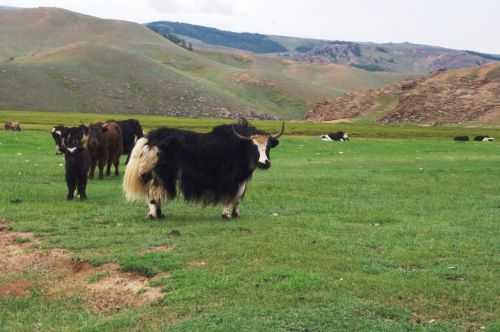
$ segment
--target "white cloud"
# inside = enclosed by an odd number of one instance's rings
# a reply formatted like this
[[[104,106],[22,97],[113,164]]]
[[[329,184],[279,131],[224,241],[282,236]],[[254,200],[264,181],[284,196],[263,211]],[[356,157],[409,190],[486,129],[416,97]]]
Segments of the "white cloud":
[[[149,5],[154,9],[163,13],[169,14],[173,13],[178,14],[194,14],[217,15],[229,16],[234,15],[236,11],[232,0],[148,0]]]

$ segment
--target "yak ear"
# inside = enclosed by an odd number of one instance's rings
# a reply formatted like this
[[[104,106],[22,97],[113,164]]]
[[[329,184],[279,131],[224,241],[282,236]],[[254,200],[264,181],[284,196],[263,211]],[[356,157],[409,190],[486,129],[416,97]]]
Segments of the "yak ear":
[[[89,132],[89,127],[83,124],[81,124],[80,127],[83,131],[83,132],[86,136]]]
[[[108,128],[109,124],[108,123],[104,123],[103,125],[102,123],[101,129],[102,127],[102,131],[103,133],[108,131],[110,129]]]
[[[273,148],[277,147],[279,144],[279,140],[273,137],[270,137],[269,140],[270,147]]]

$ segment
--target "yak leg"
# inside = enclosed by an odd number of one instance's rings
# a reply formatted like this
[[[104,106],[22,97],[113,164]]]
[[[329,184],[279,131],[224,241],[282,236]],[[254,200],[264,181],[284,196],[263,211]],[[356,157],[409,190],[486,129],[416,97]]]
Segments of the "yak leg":
[[[99,178],[101,181],[104,177],[104,170],[107,159],[107,154],[106,157],[101,157],[98,161],[99,174]]]
[[[149,210],[148,217],[151,219],[160,219],[164,218],[161,208],[161,200],[163,196],[163,192],[164,188],[159,184],[157,180],[153,179],[151,182],[149,192],[149,199],[148,204]]]
[[[237,194],[233,208],[232,213],[232,217],[235,218],[239,218],[240,216],[240,210],[239,208],[241,201],[245,194],[246,190],[246,183],[243,183],[240,187]]]
[[[90,170],[89,177],[92,179],[94,179],[95,169],[96,169],[97,161],[93,158],[92,157]]]
[[[118,176],[119,174],[120,155],[121,154],[117,154],[116,158],[114,160],[115,176]]]
[[[78,193],[80,197],[81,200],[85,200],[87,199],[86,190],[87,182],[87,178],[86,174],[83,175],[83,174],[79,176],[77,187]]]
[[[68,189],[67,200],[73,200],[75,191],[76,189],[76,183],[75,178],[73,174],[67,174],[66,177],[67,187]]]
[[[241,200],[244,195],[246,191],[246,183],[242,183],[239,188],[237,192],[237,193],[233,199],[225,204],[224,205],[222,214],[222,218],[226,220],[228,220],[232,218],[239,218],[240,216],[240,211],[239,207],[241,202]]]

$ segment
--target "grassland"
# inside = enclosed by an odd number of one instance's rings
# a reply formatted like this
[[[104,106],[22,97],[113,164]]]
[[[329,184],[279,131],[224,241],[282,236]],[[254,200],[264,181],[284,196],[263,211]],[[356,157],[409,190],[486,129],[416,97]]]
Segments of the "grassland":
[[[363,125],[348,125],[358,136],[347,144],[324,143],[313,137],[287,136],[272,154],[273,166],[269,171],[256,173],[243,206],[241,220],[227,223],[221,221],[219,208],[190,206],[178,200],[167,206],[167,220],[160,222],[145,220],[145,206],[127,204],[122,197],[119,177],[89,183],[87,202],[66,202],[61,157],[53,155],[53,143],[45,129],[52,123],[79,121],[80,114],[66,118],[1,112],[2,117],[15,115],[27,123],[30,118],[34,129],[18,133],[0,132],[0,217],[8,220],[13,230],[34,233],[39,242],[39,250],[62,248],[70,251],[76,260],[88,261],[97,266],[110,262],[118,263],[123,269],[149,275],[167,272],[168,276],[155,282],[164,292],[164,299],[154,304],[107,313],[92,311],[77,294],[55,297],[46,292],[41,281],[48,276],[28,271],[21,275],[0,275],[0,287],[14,278],[33,280],[34,287],[26,297],[0,297],[0,331],[431,331],[500,331],[500,255],[498,218],[500,211],[499,170],[500,157],[498,144],[456,143],[445,137],[459,128],[378,127]],[[203,130],[216,122],[143,117],[142,121],[149,127],[165,123]],[[315,134],[327,127],[315,128],[313,124],[290,123],[293,132]],[[143,254],[149,248],[169,246],[171,251]],[[92,283],[105,276],[97,274],[87,282]],[[167,235],[176,229],[181,236],[174,237]],[[384,134],[401,138],[375,138]],[[261,122],[263,126],[275,127],[275,123]],[[463,129],[467,134],[477,129]]]

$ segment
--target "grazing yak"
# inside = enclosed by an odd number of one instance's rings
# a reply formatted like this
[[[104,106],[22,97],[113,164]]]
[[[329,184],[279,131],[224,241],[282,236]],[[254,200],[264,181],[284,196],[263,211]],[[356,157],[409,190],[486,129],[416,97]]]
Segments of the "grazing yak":
[[[21,131],[21,127],[19,123],[17,122],[6,121],[4,125],[4,129],[7,131]]]
[[[67,196],[67,200],[73,200],[74,196],[76,190],[81,200],[87,199],[86,190],[90,165],[90,155],[87,148],[88,134],[88,127],[81,125],[83,126],[72,128],[66,128],[62,134],[61,152],[63,152],[65,157],[65,175],[68,191]]]
[[[131,201],[146,200],[149,207],[148,218],[162,218],[161,205],[162,201],[175,198],[179,187],[186,201],[199,202],[205,205],[212,204],[223,204],[222,218],[227,219],[240,217],[239,205],[246,192],[247,186],[256,168],[267,169],[271,168],[270,150],[279,144],[278,138],[284,133],[284,122],[279,134],[274,135],[258,130],[243,120],[234,125],[223,125],[216,127],[209,133],[202,134],[189,131],[167,128],[162,128],[152,131],[145,137],[138,140],[131,154],[131,158],[126,168],[123,187],[127,199]]]
[[[93,179],[95,174],[95,168],[98,167],[99,171],[99,179],[104,179],[104,168],[107,164],[107,170],[106,175],[110,176],[111,170],[111,165],[113,164],[115,168],[115,175],[119,175],[119,160],[123,150],[123,144],[120,126],[115,122],[108,122],[104,123],[98,122],[89,126],[88,148],[91,156],[90,178]]]
[[[328,134],[327,134],[320,136],[321,140],[326,141],[339,141],[343,142],[345,141],[349,141],[349,137],[347,133],[342,131],[337,132]]]
[[[481,136],[476,136],[474,139],[474,141],[483,142],[493,142],[495,139],[492,137],[485,135],[479,135]]]
[[[129,120],[117,121],[116,122],[120,127],[122,135],[123,145],[123,154],[127,155],[125,164],[128,164],[130,157],[131,152],[134,146],[136,141],[144,136],[142,127],[138,120],[132,119],[127,119]]]
[[[62,125],[57,125],[59,126],[54,126],[51,130],[51,134],[54,140],[56,147],[56,154],[61,154],[64,152],[62,148],[63,148],[63,138],[67,129],[69,129]]]
[[[454,141],[461,142],[466,142],[470,140],[469,136],[456,136],[458,137],[454,137]]]

